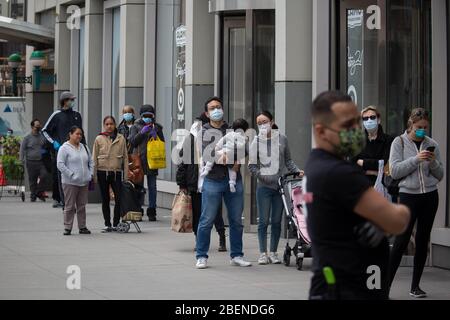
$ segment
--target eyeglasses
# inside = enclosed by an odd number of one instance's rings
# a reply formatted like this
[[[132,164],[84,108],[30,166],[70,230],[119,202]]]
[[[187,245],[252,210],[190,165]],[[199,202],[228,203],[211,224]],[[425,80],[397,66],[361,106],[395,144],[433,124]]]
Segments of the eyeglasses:
[[[368,121],[369,119],[372,120],[376,120],[377,118],[377,116],[373,115],[369,117],[362,117],[363,121]]]

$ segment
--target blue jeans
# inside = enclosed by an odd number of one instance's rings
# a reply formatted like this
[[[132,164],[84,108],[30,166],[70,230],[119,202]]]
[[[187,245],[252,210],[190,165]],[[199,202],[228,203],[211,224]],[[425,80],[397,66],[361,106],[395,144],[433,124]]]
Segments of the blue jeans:
[[[223,198],[227,209],[230,233],[230,254],[231,258],[239,256],[243,256],[242,247],[243,227],[242,223],[243,203],[243,187],[241,179],[237,181],[235,193],[230,192],[229,181],[228,177],[221,180],[216,180],[205,178],[203,186],[202,197],[202,209],[197,234],[197,246],[196,258],[208,258],[208,254],[210,243],[211,230]]]
[[[269,224],[269,218],[271,225],[271,231],[270,252],[277,252],[277,250],[281,232],[281,224],[283,208],[283,204],[281,196],[277,190],[271,189],[266,187],[258,186],[256,192],[257,207],[259,219],[258,226],[258,235],[260,252],[263,253],[267,252],[267,228]]]
[[[157,176],[155,175],[147,175],[148,193],[149,204],[149,208],[156,208],[157,190],[156,184]]]

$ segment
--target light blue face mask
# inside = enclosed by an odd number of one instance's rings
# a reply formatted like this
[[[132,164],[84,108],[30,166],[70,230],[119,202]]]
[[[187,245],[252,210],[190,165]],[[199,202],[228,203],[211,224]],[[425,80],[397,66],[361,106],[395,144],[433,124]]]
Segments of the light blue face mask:
[[[369,120],[363,122],[363,124],[366,130],[369,131],[374,131],[378,126],[378,122],[377,120],[373,120],[369,119]]]
[[[149,124],[153,122],[153,118],[148,118],[146,117],[141,119],[147,124]]]
[[[216,121],[221,121],[223,118],[224,113],[222,109],[215,109],[209,113],[209,116],[211,120]]]
[[[134,118],[134,115],[131,113],[124,113],[123,115],[123,119],[127,122],[131,122]]]
[[[426,130],[424,129],[417,129],[415,132],[416,138],[420,139],[424,139],[426,135]]]

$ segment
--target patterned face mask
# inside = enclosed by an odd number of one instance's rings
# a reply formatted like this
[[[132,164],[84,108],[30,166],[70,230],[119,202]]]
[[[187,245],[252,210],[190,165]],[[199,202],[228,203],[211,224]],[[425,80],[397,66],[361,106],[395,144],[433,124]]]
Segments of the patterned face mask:
[[[337,131],[328,127],[329,131],[330,130],[337,133],[340,138],[340,144],[335,146],[337,154],[342,157],[346,159],[355,157],[364,149],[366,140],[363,130],[360,128],[353,128],[353,129]]]

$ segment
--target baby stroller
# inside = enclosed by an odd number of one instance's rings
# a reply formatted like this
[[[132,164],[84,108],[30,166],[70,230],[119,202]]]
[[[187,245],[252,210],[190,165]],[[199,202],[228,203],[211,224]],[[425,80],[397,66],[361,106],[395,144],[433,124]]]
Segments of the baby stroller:
[[[142,233],[137,222],[142,221],[143,212],[142,208],[142,204],[145,196],[145,190],[142,186],[136,185],[129,181],[127,181],[122,183],[120,195],[120,207],[121,217],[122,222],[117,225],[117,231],[121,233],[127,233],[129,230],[132,223],[134,225],[138,233]]]
[[[278,178],[278,183],[279,191],[281,195],[288,221],[287,236],[287,241],[283,257],[283,261],[286,266],[290,266],[290,259],[293,251],[296,261],[297,269],[302,271],[303,261],[304,257],[311,257],[311,241],[307,231],[306,220],[303,210],[302,200],[305,196],[302,191],[302,178],[296,178],[296,173],[290,173]],[[296,242],[294,246],[290,247],[289,242],[289,238],[292,233],[296,233]]]

